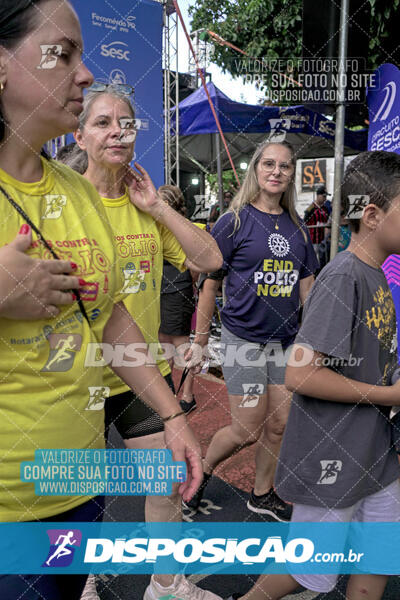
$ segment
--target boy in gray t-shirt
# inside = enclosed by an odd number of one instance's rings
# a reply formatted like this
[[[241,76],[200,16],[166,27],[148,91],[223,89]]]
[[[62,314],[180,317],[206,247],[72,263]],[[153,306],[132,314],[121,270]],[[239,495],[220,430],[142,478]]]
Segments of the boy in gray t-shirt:
[[[393,302],[381,265],[390,254],[400,252],[400,155],[386,152],[366,152],[357,156],[348,166],[342,187],[342,200],[353,232],[350,246],[323,269],[307,298],[303,321],[287,366],[285,383],[294,396],[281,448],[275,482],[278,495],[294,504],[292,521],[308,522],[331,521],[400,521],[400,472],[392,436],[392,426],[389,416],[391,406],[400,406],[400,383],[391,386],[391,377],[397,365],[397,345],[396,320]],[[299,583],[308,589],[326,593],[335,587],[337,575],[286,575],[262,575],[242,600],[278,600],[296,589]],[[350,577],[346,594],[347,600],[380,600],[388,578],[384,575],[356,574]]]

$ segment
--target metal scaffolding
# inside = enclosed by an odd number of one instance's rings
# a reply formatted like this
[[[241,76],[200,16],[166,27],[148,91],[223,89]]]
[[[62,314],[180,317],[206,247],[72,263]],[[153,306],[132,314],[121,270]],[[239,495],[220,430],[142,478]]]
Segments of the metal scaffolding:
[[[180,183],[179,170],[179,135],[174,135],[174,133],[179,131],[179,112],[178,108],[179,100],[179,81],[178,58],[178,18],[172,0],[163,0],[164,11],[163,48],[164,90],[164,147],[165,181],[168,184],[175,185],[179,187]],[[171,132],[171,125],[173,118],[175,123],[175,130]]]

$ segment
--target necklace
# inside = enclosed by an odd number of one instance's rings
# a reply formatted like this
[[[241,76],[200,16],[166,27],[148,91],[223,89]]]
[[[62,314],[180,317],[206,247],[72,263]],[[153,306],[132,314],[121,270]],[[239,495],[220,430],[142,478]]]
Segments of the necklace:
[[[275,230],[279,231],[279,220],[282,213],[280,213],[278,214],[276,219],[275,222],[270,213],[267,213],[272,222],[276,223],[274,225]]]

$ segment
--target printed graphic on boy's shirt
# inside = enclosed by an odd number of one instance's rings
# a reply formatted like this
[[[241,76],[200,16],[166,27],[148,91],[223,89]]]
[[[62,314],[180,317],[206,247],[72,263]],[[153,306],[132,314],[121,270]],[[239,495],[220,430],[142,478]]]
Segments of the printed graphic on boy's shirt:
[[[41,219],[57,219],[61,216],[63,208],[66,204],[68,198],[64,195],[56,194],[45,194],[46,206],[45,211]]]
[[[376,330],[377,335],[384,348],[390,351],[393,345],[393,338],[396,333],[395,328],[396,328],[395,311],[391,293],[389,289],[385,290],[380,285],[373,297],[375,304],[369,309],[367,309],[365,315],[367,327],[371,330]]]
[[[342,469],[342,461],[338,460],[321,460],[320,462],[321,468],[321,472],[320,477],[317,484],[324,484],[328,485],[336,483],[339,474]]]
[[[239,405],[238,404],[239,408],[248,408],[257,406],[259,402],[260,397],[264,392],[264,384],[251,383],[249,384],[242,384],[243,392],[243,398]]]
[[[87,406],[85,410],[95,410],[93,411],[103,410],[105,401],[110,395],[110,388],[103,386],[88,386],[89,394],[89,401]]]
[[[50,347],[50,351],[48,359],[45,365],[42,369],[43,372],[64,372],[69,370],[72,368],[76,354],[81,348],[82,340],[82,336],[78,334],[50,334],[48,340]]]
[[[145,279],[145,271],[140,269],[124,269],[123,272],[125,281],[123,286],[122,293],[135,294],[141,289],[145,289],[144,277]]]

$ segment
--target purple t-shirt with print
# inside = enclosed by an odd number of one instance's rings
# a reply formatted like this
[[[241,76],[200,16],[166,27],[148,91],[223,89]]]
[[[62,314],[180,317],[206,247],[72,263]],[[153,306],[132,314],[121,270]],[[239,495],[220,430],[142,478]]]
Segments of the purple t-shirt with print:
[[[306,228],[307,241],[305,241],[302,231],[294,224],[285,210],[279,217],[263,212],[248,204],[240,211],[240,227],[234,231],[234,216],[231,211],[222,215],[213,228],[212,233],[222,253],[224,260],[223,268],[226,272],[226,302],[222,311],[222,322],[229,331],[246,340],[263,344],[271,340],[281,340],[283,345],[289,345],[298,331],[299,295],[299,280],[313,274],[318,267],[318,262]]]

